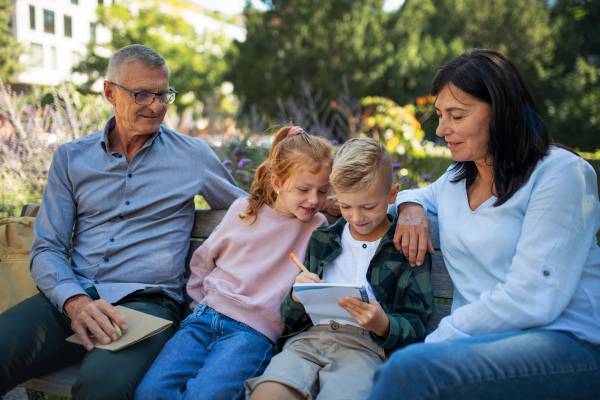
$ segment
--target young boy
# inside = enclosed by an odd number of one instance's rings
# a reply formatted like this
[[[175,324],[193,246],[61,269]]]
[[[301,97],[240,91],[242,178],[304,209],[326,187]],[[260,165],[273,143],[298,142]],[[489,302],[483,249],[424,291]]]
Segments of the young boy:
[[[262,376],[246,381],[247,396],[252,394],[251,399],[307,399],[322,398],[366,399],[370,393],[374,371],[386,360],[386,355],[394,350],[425,338],[426,322],[433,308],[433,295],[430,277],[430,255],[421,267],[411,268],[407,259],[396,250],[392,242],[396,224],[387,214],[388,204],[394,204],[400,185],[394,184],[390,155],[384,146],[376,140],[360,137],[349,140],[340,148],[335,158],[330,182],[336,193],[342,215],[336,224],[313,231],[304,261],[309,272],[302,272],[294,282],[310,282],[349,283],[363,285],[367,288],[369,303],[354,297],[341,298],[338,304],[349,312],[354,320],[322,320],[315,326],[292,290],[281,306],[282,321],[292,330],[282,352],[274,357]]]

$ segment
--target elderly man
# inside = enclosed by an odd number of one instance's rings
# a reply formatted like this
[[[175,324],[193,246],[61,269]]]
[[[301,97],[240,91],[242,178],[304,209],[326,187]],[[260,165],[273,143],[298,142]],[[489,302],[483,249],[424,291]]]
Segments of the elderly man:
[[[110,58],[104,89],[105,98],[113,105],[114,115],[102,130],[61,146],[56,152],[49,173],[41,208],[35,224],[35,238],[30,255],[32,275],[42,293],[24,301],[0,315],[0,395],[26,380],[79,361],[83,363],[72,393],[74,398],[120,399],[132,397],[137,385],[163,346],[180,323],[184,266],[194,214],[194,195],[202,195],[213,208],[226,208],[237,198],[246,194],[235,183],[214,152],[203,141],[179,134],[161,125],[168,105],[174,102],[177,92],[169,87],[169,71],[164,58],[147,46],[133,45],[122,48]],[[174,321],[172,328],[117,352],[95,349],[89,336],[90,332],[104,344],[120,339],[112,322],[127,331],[127,325],[114,305],[120,305]],[[64,340],[75,331],[85,346],[68,343]]]

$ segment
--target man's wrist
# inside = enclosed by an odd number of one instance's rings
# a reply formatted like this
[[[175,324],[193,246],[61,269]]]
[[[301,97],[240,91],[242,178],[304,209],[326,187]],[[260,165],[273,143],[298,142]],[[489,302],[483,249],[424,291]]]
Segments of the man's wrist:
[[[85,297],[89,298],[89,296],[84,294],[80,294],[72,296],[66,300],[63,306],[63,309],[66,313],[66,307],[71,303]]]

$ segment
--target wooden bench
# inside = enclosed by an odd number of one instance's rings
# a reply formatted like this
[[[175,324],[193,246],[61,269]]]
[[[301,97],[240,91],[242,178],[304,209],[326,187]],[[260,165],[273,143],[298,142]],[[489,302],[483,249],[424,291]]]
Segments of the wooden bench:
[[[427,334],[435,329],[442,318],[450,313],[450,306],[449,301],[452,297],[453,286],[444,264],[439,248],[439,239],[437,217],[430,217],[429,221],[432,238],[436,254],[432,256],[432,268],[431,275],[434,294],[436,301],[433,312],[427,324]],[[27,389],[71,398],[71,388],[76,379],[79,363],[42,377],[29,380],[20,385]],[[188,274],[189,272],[189,262],[193,253],[212,232],[225,215],[226,210],[196,210],[194,224],[191,234],[190,248],[186,261]],[[26,205],[23,209],[22,215],[29,215],[27,210],[31,210],[31,205]]]

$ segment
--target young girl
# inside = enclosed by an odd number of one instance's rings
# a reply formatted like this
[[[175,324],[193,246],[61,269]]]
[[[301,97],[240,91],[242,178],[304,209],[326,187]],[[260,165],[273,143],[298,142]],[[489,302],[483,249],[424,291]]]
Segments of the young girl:
[[[275,353],[274,341],[282,334],[284,328],[279,311],[280,305],[293,284],[299,271],[289,260],[289,254],[304,255],[312,232],[318,227],[328,224],[326,218],[318,212],[325,204],[333,158],[331,145],[322,138],[308,135],[299,126],[280,128],[275,137],[267,160],[258,167],[249,197],[240,198],[232,204],[223,220],[206,241],[193,255],[190,265],[192,274],[186,287],[195,311],[182,322],[182,329],[169,340],[138,387],[135,395],[135,399],[173,399],[186,397],[204,399],[232,399],[243,398],[245,380],[261,375]]]

